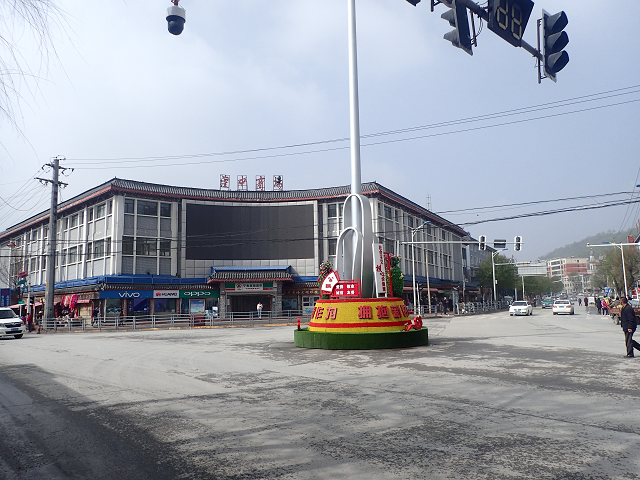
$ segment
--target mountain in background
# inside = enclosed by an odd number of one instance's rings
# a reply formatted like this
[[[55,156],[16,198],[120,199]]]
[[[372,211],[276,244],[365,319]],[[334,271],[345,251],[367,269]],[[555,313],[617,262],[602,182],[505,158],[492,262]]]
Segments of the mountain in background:
[[[545,260],[556,258],[574,257],[581,258],[588,258],[591,250],[586,243],[599,244],[604,241],[615,243],[627,243],[629,235],[637,236],[637,231],[633,228],[625,232],[618,233],[612,230],[606,232],[602,232],[556,249],[539,258]],[[597,248],[595,252],[596,256],[602,255],[606,253],[608,249]]]

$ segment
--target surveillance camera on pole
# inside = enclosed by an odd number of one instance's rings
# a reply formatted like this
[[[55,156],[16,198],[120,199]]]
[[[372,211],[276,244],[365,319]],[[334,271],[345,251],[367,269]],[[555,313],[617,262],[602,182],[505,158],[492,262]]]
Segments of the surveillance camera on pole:
[[[180,35],[183,31],[186,20],[186,10],[178,5],[180,0],[171,0],[174,6],[167,8],[167,15],[166,19],[168,23],[168,29],[171,34],[176,35]]]

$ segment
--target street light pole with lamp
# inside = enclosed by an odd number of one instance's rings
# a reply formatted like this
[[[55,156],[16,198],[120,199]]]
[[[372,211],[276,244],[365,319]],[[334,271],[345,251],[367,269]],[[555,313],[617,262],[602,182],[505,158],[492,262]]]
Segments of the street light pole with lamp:
[[[625,297],[629,298],[628,297],[627,281],[625,263],[623,246],[633,246],[640,247],[640,244],[636,243],[612,243],[603,241],[602,244],[597,244],[595,245],[587,243],[587,247],[607,247],[614,246],[619,248],[621,252],[622,267],[623,275],[624,287]]]
[[[412,272],[413,294],[413,311],[416,315],[416,307],[418,304],[418,314],[420,311],[419,304],[419,300],[420,296],[417,295],[416,288],[415,260],[415,254],[414,241],[415,233],[426,225],[431,223],[431,221],[426,221],[421,225],[411,229],[411,238],[412,260]],[[428,259],[427,262],[427,289],[429,290],[429,270]],[[429,291],[429,311],[430,313],[431,308],[430,295]],[[418,298],[418,302],[416,301],[416,297]]]

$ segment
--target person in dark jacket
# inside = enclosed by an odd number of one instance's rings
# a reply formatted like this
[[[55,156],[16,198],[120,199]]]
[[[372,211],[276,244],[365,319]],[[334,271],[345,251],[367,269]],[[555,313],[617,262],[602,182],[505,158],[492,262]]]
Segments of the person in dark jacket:
[[[620,301],[622,308],[620,314],[621,327],[622,327],[625,337],[625,342],[627,350],[627,357],[634,357],[634,348],[640,351],[640,344],[633,339],[633,335],[636,329],[637,324],[634,310],[632,306],[628,304],[628,301],[626,297],[621,297]]]

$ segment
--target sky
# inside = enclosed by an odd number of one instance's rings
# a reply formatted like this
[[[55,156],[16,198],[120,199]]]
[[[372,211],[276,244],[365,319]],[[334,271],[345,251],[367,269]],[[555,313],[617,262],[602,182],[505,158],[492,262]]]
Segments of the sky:
[[[286,0],[181,0],[188,19],[181,36],[170,35],[165,18],[169,0],[57,0],[64,17],[52,24],[52,48],[44,61],[33,35],[16,20],[10,32],[27,75],[17,82],[16,127],[0,116],[0,226],[2,230],[48,208],[50,189],[33,178],[51,175],[40,168],[58,154],[69,171],[60,197],[65,200],[114,177],[187,187],[219,188],[221,175],[248,175],[251,190],[256,175],[283,175],[285,190],[350,185],[347,0],[302,1]],[[538,85],[534,58],[523,49],[512,46],[483,25],[472,57],[441,37],[452,28],[440,16],[447,9],[440,4],[432,14],[428,0],[413,6],[404,0],[356,0],[363,182],[376,181],[425,207],[429,197],[431,210],[468,230],[472,236],[486,235],[489,240],[523,236],[522,252],[504,252],[520,261],[534,260],[552,250],[598,232],[634,228],[640,216],[640,203],[588,210],[583,207],[638,199],[640,178],[640,58],[634,43],[640,1],[620,0],[613,5],[589,0],[537,0],[523,39],[536,45],[536,22],[543,8],[551,13],[567,12],[570,62],[558,75],[557,84],[545,79]],[[580,210],[541,216],[539,212],[576,207]],[[500,218],[530,214],[535,216],[496,221]],[[485,208],[532,202],[523,206]]]

